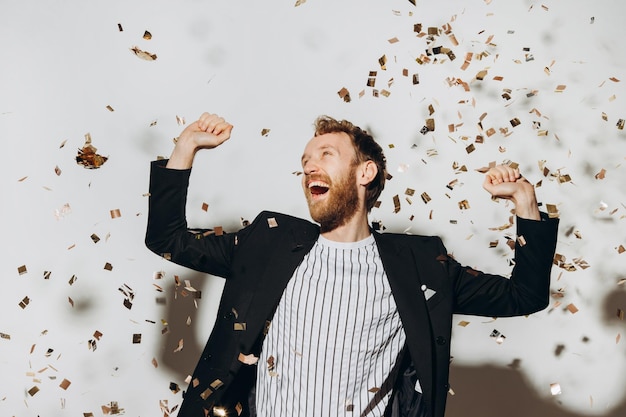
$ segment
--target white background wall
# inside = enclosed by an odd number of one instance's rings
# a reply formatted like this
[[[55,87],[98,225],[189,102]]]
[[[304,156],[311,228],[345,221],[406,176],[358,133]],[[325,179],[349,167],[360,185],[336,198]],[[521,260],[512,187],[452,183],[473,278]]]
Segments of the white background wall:
[[[265,2],[180,0],[122,1],[24,1],[0,0],[0,49],[1,227],[3,238],[0,267],[0,416],[48,416],[103,415],[114,401],[130,416],[156,415],[179,404],[182,394],[170,391],[170,382],[182,387],[212,326],[222,281],[171,265],[144,248],[149,161],[169,153],[183,117],[188,124],[203,111],[221,113],[235,125],[232,139],[219,149],[198,155],[190,186],[189,221],[193,226],[237,229],[241,218],[251,219],[263,208],[309,217],[299,187],[299,158],[315,117],[321,113],[348,119],[370,130],[385,148],[392,178],[371,217],[391,231],[442,235],[449,251],[462,263],[506,275],[512,254],[505,243],[515,229],[491,230],[508,222],[510,205],[492,202],[481,187],[482,177],[476,170],[492,161],[515,160],[536,188],[541,203],[559,206],[561,225],[557,250],[575,270],[554,269],[552,289],[562,293],[547,310],[527,318],[499,319],[456,317],[470,325],[455,327],[449,416],[471,415],[625,415],[626,329],[617,309],[626,310],[625,255],[618,248],[626,243],[625,131],[615,125],[626,116],[624,3],[618,0],[583,1],[476,0],[418,1],[309,0],[296,8],[294,0]],[[98,170],[86,170],[74,161],[87,132],[107,162]],[[431,42],[412,31],[415,23],[442,29],[448,23],[459,45],[443,33]],[[443,54],[423,66],[414,61],[430,46],[448,47],[457,55],[453,62]],[[486,113],[481,126],[497,130],[470,154],[465,149],[482,132],[477,122]],[[195,308],[192,296],[173,284],[175,274],[203,293]],[[375,88],[391,94],[375,96],[366,83],[370,71],[378,71]],[[156,61],[141,60],[129,50],[134,46],[158,55]],[[421,135],[431,104],[437,129]],[[133,290],[132,309],[124,307],[123,285]],[[345,104],[336,92],[347,87],[353,101]],[[507,337],[501,345],[489,336],[494,328]],[[414,86],[402,70],[419,74],[420,83]],[[103,333],[95,350],[88,347],[96,331]],[[401,210],[394,214],[393,195],[400,194]],[[469,84],[469,92],[447,80],[461,80]],[[466,70],[461,68],[468,52],[475,54]],[[416,190],[410,205],[404,193],[408,187]],[[550,395],[553,383],[560,383],[561,395]],[[425,191],[433,199],[426,205],[418,196]],[[508,121],[516,116],[522,123],[514,129]],[[475,79],[480,70],[489,70],[483,81]],[[461,200],[468,200],[470,209],[458,209]],[[26,296],[31,301],[24,309],[18,305]],[[118,209],[122,217],[112,218],[109,211]],[[559,182],[558,175],[569,175],[571,181]],[[141,343],[133,343],[133,334],[141,334]],[[551,173],[544,177],[540,160]],[[183,338],[183,351],[173,352]],[[378,63],[386,55],[386,71]],[[500,97],[508,88],[511,100]]]

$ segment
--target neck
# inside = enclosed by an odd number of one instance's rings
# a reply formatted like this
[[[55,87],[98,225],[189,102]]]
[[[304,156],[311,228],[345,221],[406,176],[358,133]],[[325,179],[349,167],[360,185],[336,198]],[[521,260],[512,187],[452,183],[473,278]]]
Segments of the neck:
[[[331,230],[324,231],[323,226],[321,235],[326,239],[339,242],[356,242],[365,239],[371,234],[366,213],[359,211],[346,222],[343,224]]]

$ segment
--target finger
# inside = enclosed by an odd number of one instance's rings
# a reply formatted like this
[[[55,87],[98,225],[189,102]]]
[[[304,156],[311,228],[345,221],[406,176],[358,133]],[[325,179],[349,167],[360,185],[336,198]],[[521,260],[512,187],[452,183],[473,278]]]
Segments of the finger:
[[[208,120],[208,124],[206,130],[206,132],[211,133],[215,135],[219,134],[220,130],[220,126],[225,123],[225,122],[224,118],[214,115],[214,117],[212,117]]]
[[[200,117],[198,121],[198,125],[201,130],[206,132],[210,132],[212,124],[215,120],[220,118],[218,115],[205,112]]]

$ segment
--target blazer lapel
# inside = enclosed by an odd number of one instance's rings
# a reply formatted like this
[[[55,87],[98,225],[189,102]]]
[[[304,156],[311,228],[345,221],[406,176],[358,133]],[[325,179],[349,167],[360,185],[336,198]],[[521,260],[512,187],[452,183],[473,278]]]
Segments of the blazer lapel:
[[[292,228],[286,238],[273,242],[277,245],[271,250],[268,261],[268,266],[259,278],[248,310],[255,313],[252,317],[248,317],[249,335],[252,339],[248,340],[244,345],[252,346],[256,341],[257,334],[265,325],[266,320],[270,320],[283,293],[296,268],[302,261],[304,257],[312,248],[319,235],[319,230],[315,225],[307,229],[301,228]],[[282,224],[277,227],[290,227]]]
[[[431,342],[433,338],[429,314],[415,257],[409,247],[405,245],[398,245],[391,236],[373,232],[379,251],[403,325],[407,339],[407,343],[413,362],[418,374],[423,393],[427,399],[432,398],[432,394],[434,361]]]

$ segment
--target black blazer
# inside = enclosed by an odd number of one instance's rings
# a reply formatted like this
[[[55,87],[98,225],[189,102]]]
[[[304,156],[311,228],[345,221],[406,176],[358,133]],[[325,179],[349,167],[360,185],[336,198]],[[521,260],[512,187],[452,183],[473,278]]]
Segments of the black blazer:
[[[226,407],[244,415],[254,415],[254,403],[248,401],[255,385],[256,367],[243,363],[258,355],[265,329],[292,274],[319,236],[319,227],[305,220],[274,212],[263,212],[249,225],[237,232],[218,235],[202,230],[190,231],[186,225],[185,208],[190,170],[170,170],[164,168],[166,161],[155,161],[151,167],[149,214],[145,243],[150,250],[178,264],[214,275],[226,278],[215,325],[197,365],[179,413],[183,417],[204,416],[204,408],[212,413],[214,407]],[[452,319],[453,313],[498,317],[525,315],[544,309],[549,303],[550,274],[556,243],[558,220],[543,216],[543,222],[517,218],[517,234],[525,239],[517,239],[513,271],[510,278],[484,273],[461,265],[448,255],[440,238],[373,232],[406,334],[405,356],[394,391],[395,407],[388,407],[388,415],[409,416],[411,405],[398,404],[398,399],[415,402],[416,398],[409,393],[395,393],[408,383],[401,381],[402,374],[415,374],[409,386],[418,378],[423,392],[421,397],[426,416],[440,417],[444,415],[448,384]]]

